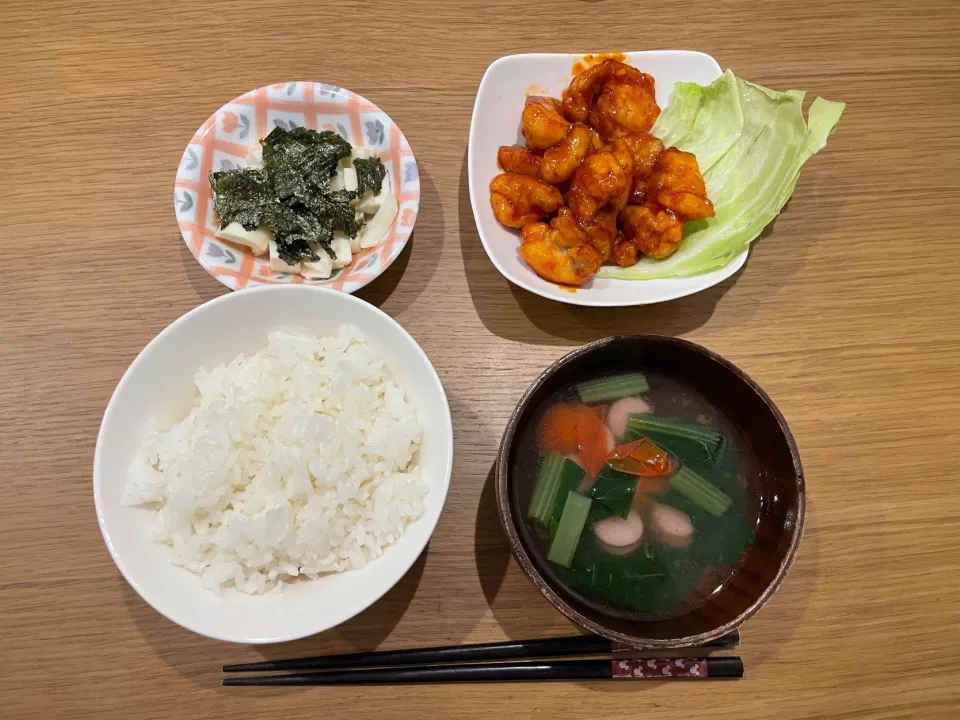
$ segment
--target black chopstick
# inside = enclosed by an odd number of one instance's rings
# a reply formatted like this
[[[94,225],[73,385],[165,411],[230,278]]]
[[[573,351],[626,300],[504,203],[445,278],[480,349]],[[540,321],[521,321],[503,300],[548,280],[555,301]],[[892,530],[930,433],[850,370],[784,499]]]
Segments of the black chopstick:
[[[586,679],[597,680],[653,680],[739,678],[743,676],[743,664],[740,657],[612,659],[467,664],[418,667],[404,667],[257,676],[233,676],[222,679],[222,686],[282,686],[403,684],[416,683],[553,681]]]
[[[577,635],[579,636],[455,646],[435,647],[392,651],[368,652],[226,665],[222,668],[224,672],[320,670],[339,668],[359,669],[364,668],[447,663],[556,657],[570,657],[628,651],[635,649],[596,635]],[[739,646],[740,632],[736,629],[721,637],[698,647],[702,649],[727,649]]]

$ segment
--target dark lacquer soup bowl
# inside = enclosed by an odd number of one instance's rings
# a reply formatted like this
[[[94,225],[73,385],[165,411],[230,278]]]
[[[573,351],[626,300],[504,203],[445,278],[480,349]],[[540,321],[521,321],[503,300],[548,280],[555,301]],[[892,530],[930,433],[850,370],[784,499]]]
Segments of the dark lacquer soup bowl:
[[[514,556],[525,573],[556,608],[587,631],[638,647],[665,648],[694,646],[716,639],[742,624],[767,602],[782,582],[799,545],[805,514],[805,488],[799,454],[785,420],[770,398],[741,370],[709,350],[685,340],[655,336],[620,336],[597,341],[571,352],[545,370],[522,396],[505,430],[496,465],[497,504]],[[611,514],[592,490],[576,483],[555,493],[552,521],[541,515],[539,525],[534,519],[545,463],[542,438],[549,409],[556,406],[590,408],[613,429],[614,408],[593,406],[578,384],[637,375],[648,380],[650,415],[661,414],[678,427],[691,422],[695,438],[715,431],[721,439],[714,449],[727,446],[726,493],[708,484],[706,500],[677,479],[680,471],[660,477],[662,494],[642,495],[639,482],[621,517],[636,513],[638,527],[645,522],[642,539],[593,566],[587,559],[579,570],[575,553],[564,567],[548,560],[558,536],[570,541],[565,497]],[[595,524],[581,524],[577,543],[591,542],[609,550]],[[659,512],[673,495],[678,499],[673,505],[689,508],[683,525],[667,523],[678,511]],[[590,475],[579,455],[556,456],[568,469]],[[694,544],[677,549],[703,527],[721,535],[702,539],[694,557]],[[669,608],[658,607],[660,588],[683,596]],[[682,470],[685,460],[671,449],[667,461]],[[625,577],[606,582],[627,561]],[[717,566],[697,566],[704,557],[715,558]],[[630,414],[630,423],[643,423],[645,415]],[[661,570],[644,574],[640,570],[652,563]],[[629,438],[624,434],[617,445],[618,451]],[[688,497],[711,511],[703,513]],[[681,583],[685,571],[691,578],[686,586]],[[606,584],[600,595],[593,583]],[[662,435],[642,433],[660,442]]]

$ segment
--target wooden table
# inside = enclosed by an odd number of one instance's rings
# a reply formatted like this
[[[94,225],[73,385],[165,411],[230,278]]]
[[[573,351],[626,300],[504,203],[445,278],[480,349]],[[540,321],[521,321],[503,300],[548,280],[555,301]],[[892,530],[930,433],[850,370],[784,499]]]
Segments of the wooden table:
[[[404,17],[399,4],[279,2],[27,2],[8,0],[0,7],[0,133],[5,142],[0,210],[7,251],[2,293],[0,504],[0,716],[12,718],[460,717],[692,718],[955,717],[960,698],[960,517],[957,484],[960,399],[960,243],[957,238],[960,146],[960,6],[955,2],[661,2],[659,16],[627,2],[464,3],[412,0]],[[379,104],[402,126],[419,159],[424,197],[413,243],[391,270],[359,294],[400,320],[431,356],[448,390],[455,424],[456,462],[447,507],[429,548],[401,583],[374,607],[332,632],[280,647],[249,648],[222,644],[183,631],[143,603],[115,569],[98,532],[91,492],[92,455],[101,413],[123,371],[147,341],[180,314],[226,291],[192,259],[180,239],[170,203],[173,176],[185,142],[214,108],[250,88],[287,79],[318,79],[349,87]],[[787,417],[801,449],[809,490],[808,524],[796,563],[779,594],[744,628],[745,681],[721,684],[624,686],[594,683],[229,692],[218,687],[220,663],[270,657],[565,634],[571,630],[512,562],[496,517],[490,473],[502,428],[521,391],[545,364],[584,342],[619,332],[654,332],[688,337],[725,355],[764,385]],[[662,47],[699,49],[757,83],[848,101],[847,110],[827,150],[807,165],[789,207],[737,277],[701,294],[659,306],[609,311],[562,307],[510,286],[486,259],[475,230],[466,188],[466,140],[475,91],[486,66],[500,55],[533,51],[595,51]]]

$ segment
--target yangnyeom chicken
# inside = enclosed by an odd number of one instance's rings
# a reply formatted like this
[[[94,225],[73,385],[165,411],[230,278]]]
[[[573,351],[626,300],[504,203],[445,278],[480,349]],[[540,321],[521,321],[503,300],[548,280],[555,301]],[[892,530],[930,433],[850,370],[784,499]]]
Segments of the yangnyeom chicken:
[[[620,239],[616,243],[614,247],[613,258],[616,263],[622,267],[631,267],[636,264],[639,258],[639,252],[637,247],[632,240],[626,238],[621,235]]]
[[[564,246],[571,247],[581,244],[590,244],[600,254],[602,261],[609,259],[612,253],[614,241],[617,235],[616,216],[616,211],[604,211],[598,212],[594,220],[590,222],[579,221],[568,207],[562,207],[549,223],[551,227],[561,233]]]
[[[578,219],[588,222],[593,220],[599,210],[612,200],[619,198],[630,188],[631,179],[624,168],[612,152],[599,152],[587,156],[575,173],[567,197],[567,203]]]
[[[599,269],[602,261],[599,253],[587,243],[568,246],[561,232],[544,222],[526,224],[521,231],[520,255],[540,275],[549,281],[569,285],[581,285],[591,280]]]
[[[670,210],[652,205],[629,205],[620,212],[618,217],[623,239],[632,243],[638,251],[654,259],[662,259],[674,253],[682,240],[683,221],[677,218]],[[619,256],[616,261],[621,264]]]
[[[527,147],[533,150],[544,150],[558,144],[564,137],[570,128],[571,123],[564,118],[560,102],[553,98],[541,96],[532,96],[527,98],[525,106],[521,116],[521,133],[525,140]]]
[[[586,156],[592,150],[594,134],[588,127],[577,122],[570,129],[564,138],[556,145],[546,150],[539,168],[543,181],[553,184],[562,183],[569,179]]]
[[[595,97],[600,91],[605,81],[610,75],[609,60],[602,63],[588,68],[573,78],[569,85],[562,93],[562,105],[565,116],[571,121],[583,123],[587,121],[591,107]]]
[[[630,204],[643,204],[646,200],[648,184],[653,171],[664,152],[664,145],[659,139],[648,133],[626,134],[619,139],[629,147],[633,158],[634,166],[633,186],[630,197]]]
[[[587,234],[580,225],[570,209],[565,207],[559,209],[555,217],[550,220],[549,226],[560,233],[562,244],[566,247],[573,247],[577,245],[584,244],[588,242]]]
[[[628,82],[643,86],[651,95],[655,95],[655,81],[653,76],[643,72],[633,66],[617,60],[609,59],[604,62],[608,64],[609,70],[609,82]]]
[[[508,227],[520,228],[527,223],[537,221],[557,211],[563,204],[563,198],[558,189],[528,176],[515,173],[504,173],[495,177],[490,185],[492,206],[497,220]]]
[[[585,70],[574,78],[562,95],[564,113],[569,120],[577,122],[588,122],[603,138],[609,140],[624,134],[649,131],[660,112],[655,97],[655,85],[652,77],[627,64],[612,59],[608,59]]]
[[[620,210],[628,204],[633,185],[634,169],[634,162],[632,152],[629,146],[622,139],[616,138],[611,145],[611,152],[620,164],[624,181],[624,187],[621,193],[610,201],[609,207],[614,210]]]
[[[715,216],[715,211],[712,203],[707,197],[705,185],[695,156],[691,153],[681,151],[675,148],[669,148],[663,154],[658,162],[650,184],[655,193],[657,202],[671,210],[683,219],[690,220],[700,219]]]
[[[602,88],[589,113],[590,124],[604,139],[612,139],[626,134],[647,132],[651,129],[660,113],[660,109],[655,100],[654,82],[650,76],[622,63],[615,63],[618,67],[612,70],[609,78],[603,83]]]
[[[521,229],[520,255],[542,278],[565,285],[582,285],[592,279],[603,262],[612,261],[627,268],[643,257],[663,259],[675,252],[682,242],[685,221],[712,217],[715,213],[694,155],[665,145],[650,132],[661,110],[656,102],[654,78],[631,66],[610,57],[575,76],[559,99],[542,96],[528,97],[520,120],[524,144],[499,147],[498,164],[505,172],[490,182],[491,204],[500,224]]]
[[[590,244],[599,252],[604,262],[611,259],[618,236],[617,219],[617,212],[610,210],[600,210],[592,221],[588,222],[580,221],[580,225],[584,231]]]
[[[498,162],[501,169],[507,173],[515,173],[536,178],[540,176],[541,157],[527,148],[516,145],[501,146],[498,151]]]

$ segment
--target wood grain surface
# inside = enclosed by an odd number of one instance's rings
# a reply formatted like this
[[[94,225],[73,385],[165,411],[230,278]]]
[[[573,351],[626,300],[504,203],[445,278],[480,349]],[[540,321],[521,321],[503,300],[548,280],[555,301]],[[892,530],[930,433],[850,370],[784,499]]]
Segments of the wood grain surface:
[[[957,227],[960,148],[960,6],[953,0],[898,2],[615,1],[366,3],[265,0],[223,3],[137,0],[41,3],[7,0],[0,5],[0,138],[4,139],[0,223],[6,248],[0,321],[0,469],[0,716],[7,718],[123,718],[348,717],[407,718],[848,718],[955,717],[960,702],[960,517],[957,485],[960,402],[960,254]],[[143,346],[172,319],[226,290],[200,268],[181,242],[171,206],[172,179],[184,145],[201,122],[222,103],[256,86],[291,79],[320,80],[348,87],[377,103],[401,125],[420,162],[424,199],[413,242],[388,272],[359,294],[397,318],[423,346],[448,389],[455,424],[456,458],[448,504],[429,548],[402,582],[375,606],[336,630],[288,645],[253,648],[218,643],[183,631],[140,601],[113,565],[98,532],[91,489],[92,456],[101,413],[122,372]],[[746,680],[719,684],[556,684],[267,690],[219,689],[219,664],[285,656],[567,634],[571,630],[512,562],[496,517],[490,474],[502,428],[521,392],[541,368],[576,345],[620,331],[685,336],[723,354],[751,374],[776,400],[797,438],[807,475],[810,514],[797,561],[777,597],[743,628]],[[474,93],[489,62],[515,52],[640,50],[665,47],[702,50],[742,76],[779,89],[795,87],[849,104],[827,150],[807,164],[789,206],[737,276],[704,293],[659,306],[609,311],[555,305],[511,286],[493,268],[480,246],[467,197],[465,151]]]

